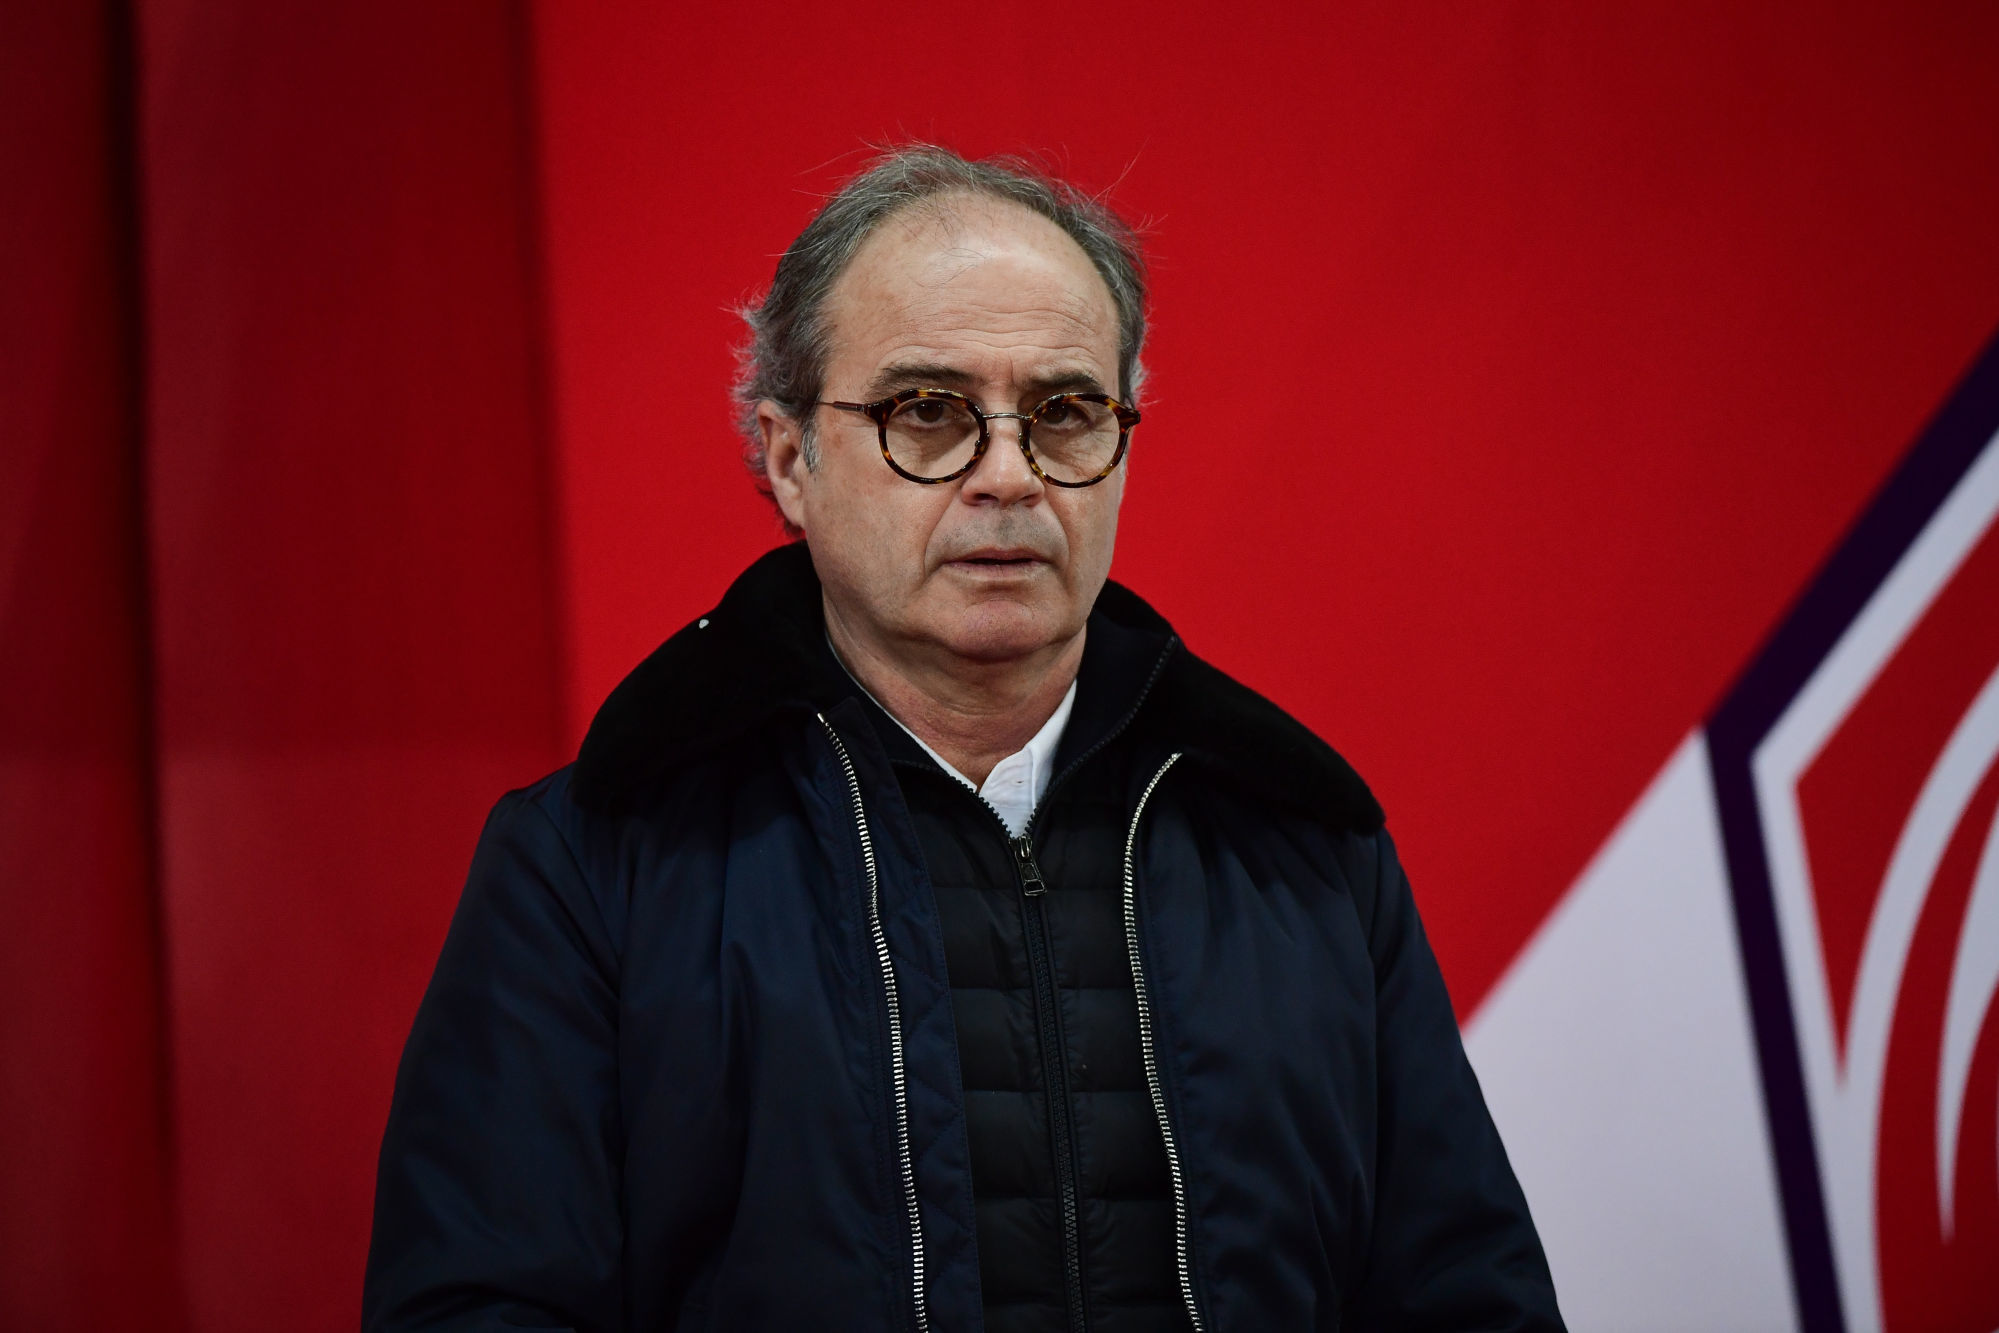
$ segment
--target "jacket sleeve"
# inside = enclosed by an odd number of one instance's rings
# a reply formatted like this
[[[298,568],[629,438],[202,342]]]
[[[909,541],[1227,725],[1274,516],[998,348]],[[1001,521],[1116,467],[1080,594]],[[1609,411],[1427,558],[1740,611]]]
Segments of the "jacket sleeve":
[[[622,1326],[620,1163],[622,1158],[616,1081],[616,951],[565,839],[532,795],[504,797],[487,822],[440,958],[403,1053],[381,1153],[363,1303],[365,1330],[611,1330]]]
[[[1384,831],[1372,839],[1373,909],[1368,923],[1376,983],[1378,1133],[1374,1232],[1367,1276],[1348,1312],[1352,1328],[1403,1333],[1562,1329],[1547,1263],[1525,1201],[1466,1056],[1446,989],[1391,840]]]

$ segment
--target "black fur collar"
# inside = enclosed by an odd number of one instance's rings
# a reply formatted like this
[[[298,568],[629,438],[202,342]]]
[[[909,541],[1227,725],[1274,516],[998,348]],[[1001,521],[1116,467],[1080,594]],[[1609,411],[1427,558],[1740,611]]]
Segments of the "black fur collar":
[[[715,609],[669,638],[611,693],[589,729],[575,767],[573,789],[579,802],[594,809],[625,808],[638,791],[696,758],[745,740],[783,714],[831,707],[854,691],[825,646],[820,588],[803,542],[769,551],[738,578]],[[1383,826],[1383,813],[1362,779],[1332,748],[1274,704],[1184,650],[1168,623],[1130,589],[1108,582],[1094,607],[1084,673],[1091,675],[1091,656],[1117,645],[1117,657],[1157,671],[1134,722],[1143,732],[1210,764],[1261,797],[1303,810],[1340,831],[1371,833]]]

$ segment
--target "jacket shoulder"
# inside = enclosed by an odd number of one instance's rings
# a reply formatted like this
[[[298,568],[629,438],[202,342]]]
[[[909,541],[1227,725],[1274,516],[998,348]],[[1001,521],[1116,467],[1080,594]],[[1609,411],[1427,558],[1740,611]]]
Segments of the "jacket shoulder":
[[[1152,703],[1154,726],[1163,740],[1255,796],[1302,813],[1337,834],[1351,834],[1369,842],[1385,825],[1385,812],[1363,778],[1338,751],[1276,703],[1181,647],[1161,672]]]

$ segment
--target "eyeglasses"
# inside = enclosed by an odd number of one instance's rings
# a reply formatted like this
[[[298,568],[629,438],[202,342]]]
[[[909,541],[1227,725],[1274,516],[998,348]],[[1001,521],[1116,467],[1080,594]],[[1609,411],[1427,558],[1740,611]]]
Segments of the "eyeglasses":
[[[1043,400],[1029,412],[987,412],[966,395],[946,389],[910,388],[869,404],[823,400],[815,405],[863,414],[876,423],[883,457],[898,475],[924,485],[952,481],[972,471],[982,459],[990,439],[989,423],[1000,418],[1021,421],[1020,447],[1034,473],[1049,484],[1071,488],[1089,487],[1107,477],[1121,460],[1141,413],[1101,393],[1060,393]]]

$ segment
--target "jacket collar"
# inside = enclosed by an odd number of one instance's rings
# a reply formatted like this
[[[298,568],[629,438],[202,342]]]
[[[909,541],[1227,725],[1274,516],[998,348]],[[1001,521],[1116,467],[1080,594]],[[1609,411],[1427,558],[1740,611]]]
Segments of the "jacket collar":
[[[805,545],[799,541],[766,553],[739,576],[715,609],[669,638],[612,691],[588,731],[576,764],[573,789],[581,805],[608,810],[628,809],[642,790],[694,760],[745,742],[786,716],[821,711],[858,693],[826,645],[819,584]],[[1371,833],[1383,826],[1383,813],[1359,775],[1330,747],[1280,708],[1188,652],[1163,617],[1127,588],[1109,581],[1092,610],[1075,711],[1060,750],[1058,770],[1123,726],[1206,763],[1262,798],[1301,810],[1341,832]]]

